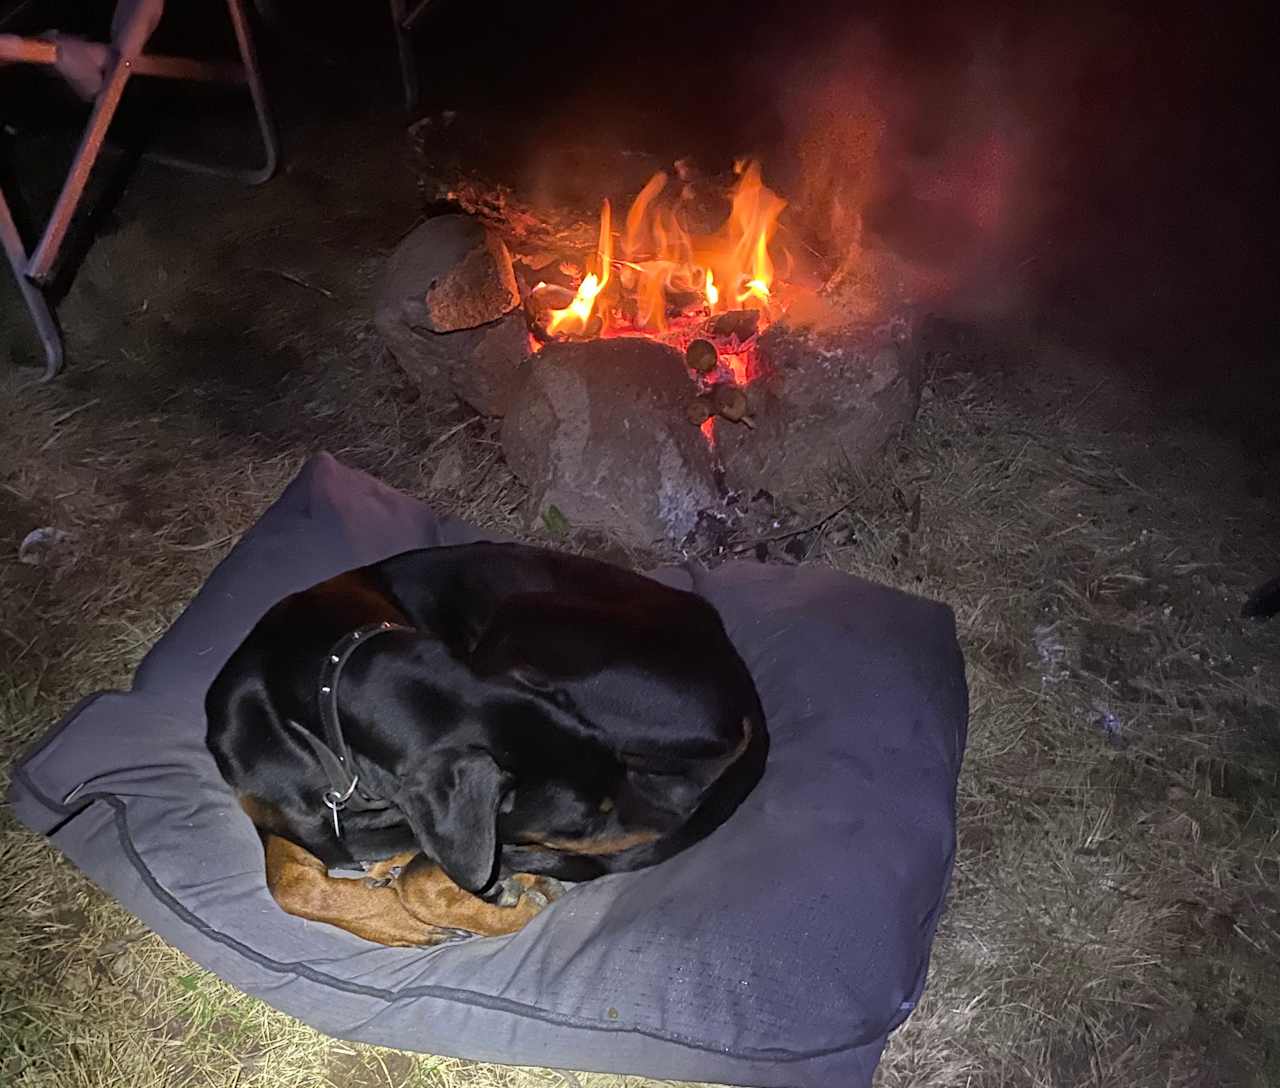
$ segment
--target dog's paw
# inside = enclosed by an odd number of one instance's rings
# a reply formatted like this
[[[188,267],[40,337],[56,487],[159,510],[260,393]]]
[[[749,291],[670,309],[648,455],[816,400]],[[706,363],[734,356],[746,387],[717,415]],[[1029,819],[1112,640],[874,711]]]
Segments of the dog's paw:
[[[498,880],[496,884],[480,897],[495,907],[512,908],[519,902],[523,889],[514,876]]]
[[[364,886],[370,888],[381,888],[393,885],[399,878],[403,869],[402,865],[398,864],[388,865],[384,863],[375,866],[366,866],[366,872],[370,874],[361,879]]]
[[[535,891],[545,897],[548,903],[558,901],[572,885],[568,885],[554,878],[545,876],[535,877],[535,883],[531,891]]]
[[[508,909],[524,904],[540,910],[561,897],[566,889],[562,883],[552,878],[522,873],[518,873],[499,880],[482,898],[491,905]]]
[[[536,888],[530,888],[525,891],[522,897],[522,901],[530,904],[539,910],[543,909],[549,905],[551,901],[542,891]]]
[[[453,944],[475,939],[477,934],[469,930],[459,928],[443,926],[432,926],[423,940],[419,943],[418,947],[433,947],[445,944]]]
[[[565,892],[565,886],[559,881],[551,877],[526,874],[517,874],[509,879],[520,889],[523,898],[540,909],[559,899]]]

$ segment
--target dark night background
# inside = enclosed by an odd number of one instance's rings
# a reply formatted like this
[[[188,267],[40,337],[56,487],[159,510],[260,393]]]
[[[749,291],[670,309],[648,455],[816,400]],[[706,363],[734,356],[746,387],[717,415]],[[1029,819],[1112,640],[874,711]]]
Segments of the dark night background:
[[[482,417],[391,349],[374,307],[406,296],[386,275],[449,170],[423,163],[403,100],[387,0],[243,0],[275,14],[255,34],[284,152],[278,175],[258,188],[141,160],[148,145],[223,164],[258,161],[246,93],[133,79],[72,236],[56,296],[68,357],[56,381],[37,384],[40,344],[6,269],[0,279],[0,770],[89,690],[118,687],[310,453],[319,450],[481,528],[634,566],[725,560],[849,573],[950,605],[974,699],[957,810],[954,876],[925,994],[878,1084],[1280,1086],[1280,883],[1280,613],[1263,623],[1240,613],[1280,572],[1280,417],[1274,263],[1276,32],[1261,4],[1139,5],[680,0],[634,4],[434,0],[416,36],[427,146],[465,145],[462,162],[546,212],[556,258],[574,250],[602,194],[626,200],[656,168],[689,156],[720,185],[734,157],[754,154],[788,202],[780,242],[855,268],[837,305],[900,276],[940,319],[918,323],[925,372],[916,426],[868,466],[834,464],[802,489],[731,493],[689,540],[633,552],[602,527],[553,520],[504,456],[503,422]],[[494,1072],[333,1043],[221,986],[11,822],[2,828],[8,878],[1,891],[0,1083],[154,1083],[551,1084],[553,1071]],[[0,67],[0,182],[30,227],[49,212],[88,111],[50,72]],[[232,52],[224,0],[171,0],[155,51],[227,57]],[[115,0],[0,0],[0,31],[102,33]],[[795,392],[855,431],[888,389],[836,386],[821,342]],[[630,428],[631,404],[605,392],[564,409],[572,430],[604,444]],[[27,537],[49,541],[31,564],[21,559]],[[547,411],[547,444],[561,440],[559,411]],[[890,657],[912,649],[886,628]]]
[[[874,186],[863,187],[865,223],[879,241],[946,270],[967,299],[990,297],[994,314],[1014,307],[1039,330],[1080,348],[1105,351],[1119,365],[1147,367],[1181,389],[1234,402],[1237,389],[1256,407],[1259,382],[1267,382],[1277,335],[1269,246],[1275,179],[1267,121],[1274,99],[1264,13],[1245,6],[1047,12],[1007,5],[680,3],[661,0],[643,5],[489,3],[482,6],[437,0],[417,34],[424,93],[422,111],[459,108],[526,161],[568,140],[721,164],[746,151],[763,155],[767,174],[793,198],[802,163],[796,148],[821,142],[842,95],[867,90],[886,125]],[[401,108],[385,6],[275,0],[279,26],[259,39],[287,143],[289,119],[357,101],[390,111]],[[920,199],[902,162],[947,173],[985,131],[997,131],[1011,155],[998,225],[961,229],[950,205]],[[215,51],[226,20],[217,4],[172,6],[157,46]],[[3,84],[6,116],[30,123],[33,109],[48,110],[49,82],[39,73],[9,71]],[[46,4],[25,16],[25,23],[91,29],[107,8]],[[79,123],[66,95],[60,120]]]

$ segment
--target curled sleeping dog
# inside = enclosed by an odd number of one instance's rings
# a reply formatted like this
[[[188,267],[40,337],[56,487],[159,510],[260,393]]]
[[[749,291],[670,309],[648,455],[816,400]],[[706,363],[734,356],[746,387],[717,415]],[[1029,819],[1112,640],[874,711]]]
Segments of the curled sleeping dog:
[[[752,677],[707,601],[605,563],[519,545],[476,544],[416,550],[344,574],[281,601],[264,616],[222,669],[207,695],[208,742],[221,772],[264,838],[268,886],[283,909],[388,945],[434,944],[462,931],[489,935],[516,931],[555,894],[557,881],[575,882],[655,864],[706,836],[733,813],[763,773],[769,738]],[[329,869],[354,865],[365,870],[364,880],[330,876]]]

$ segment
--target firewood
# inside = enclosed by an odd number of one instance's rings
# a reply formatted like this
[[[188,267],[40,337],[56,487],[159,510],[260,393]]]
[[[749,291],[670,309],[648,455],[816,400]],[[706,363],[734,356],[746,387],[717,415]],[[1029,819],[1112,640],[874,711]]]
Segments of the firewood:
[[[718,355],[715,345],[705,339],[695,339],[687,346],[685,354],[687,365],[692,369],[700,373],[706,374],[714,371],[718,363]]]
[[[710,395],[702,395],[687,403],[686,413],[690,423],[696,426],[700,426],[716,412],[711,402]]]
[[[701,291],[683,290],[671,287],[667,287],[664,292],[664,298],[667,316],[673,319],[678,318],[686,312],[700,305],[704,305]]]
[[[706,330],[711,336],[726,337],[735,336],[740,343],[749,339],[757,333],[759,326],[759,310],[734,310],[715,315],[706,324]]]
[[[748,412],[748,403],[746,393],[739,387],[727,381],[716,385],[712,392],[712,402],[718,414],[729,421],[736,422],[744,421]]]

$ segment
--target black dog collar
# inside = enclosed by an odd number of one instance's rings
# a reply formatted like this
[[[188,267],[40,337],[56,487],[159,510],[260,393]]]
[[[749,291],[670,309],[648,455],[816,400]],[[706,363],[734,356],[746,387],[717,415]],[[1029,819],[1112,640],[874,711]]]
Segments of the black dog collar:
[[[331,648],[322,666],[319,681],[318,704],[324,735],[323,741],[297,722],[288,722],[308,745],[316,756],[328,777],[330,786],[322,795],[322,801],[332,814],[335,833],[340,839],[342,832],[338,813],[347,808],[357,811],[384,810],[392,804],[366,789],[362,789],[343,735],[338,708],[338,683],[343,668],[356,649],[378,635],[393,631],[413,631],[410,627],[383,621],[363,626],[348,633]]]

